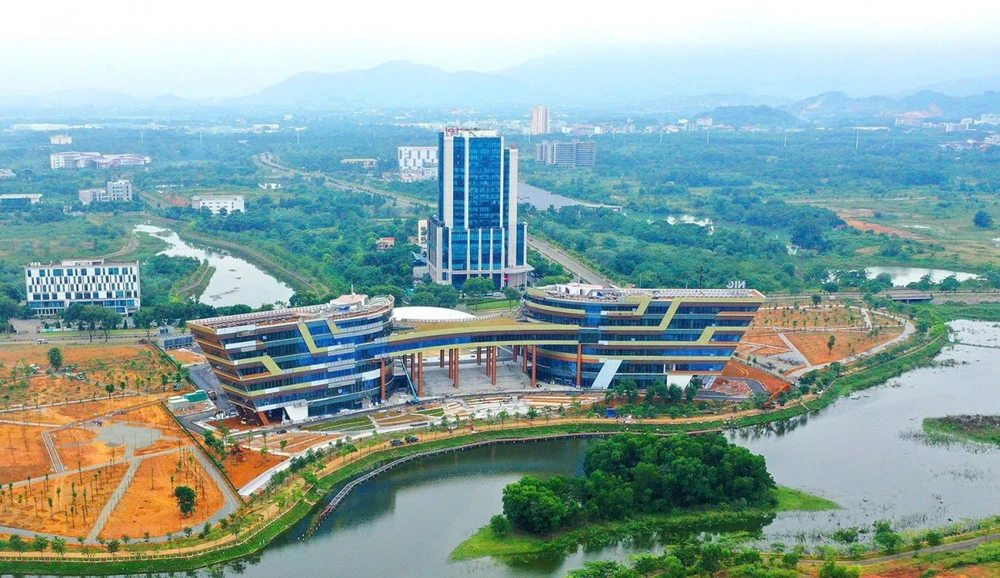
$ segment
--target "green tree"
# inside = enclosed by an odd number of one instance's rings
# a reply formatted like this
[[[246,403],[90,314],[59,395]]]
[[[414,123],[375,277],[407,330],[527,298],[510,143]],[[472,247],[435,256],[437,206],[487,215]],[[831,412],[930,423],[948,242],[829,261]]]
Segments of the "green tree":
[[[811,299],[814,306],[819,306],[822,300],[822,297],[818,294],[812,294]]]
[[[492,279],[485,277],[471,277],[464,282],[462,286],[462,290],[467,296],[476,300],[482,299],[482,297],[495,291],[495,286]]]
[[[992,228],[993,224],[993,217],[984,211],[979,209],[973,218],[973,224],[978,228],[984,229],[988,229]]]
[[[154,320],[153,313],[146,308],[143,308],[133,314],[133,320],[134,326],[144,329],[148,340],[151,336],[151,328]]]
[[[827,342],[828,351],[832,354],[832,350],[834,347],[836,343],[836,336],[832,334],[831,334]]]
[[[504,287],[503,291],[505,298],[511,303],[520,300],[521,294],[519,290],[513,287]]]
[[[955,275],[951,275],[940,282],[939,286],[941,291],[952,292],[956,292],[961,287],[961,283],[957,279]]]
[[[119,540],[114,539],[107,542],[105,546],[108,552],[113,555],[119,551],[121,545]]]
[[[496,514],[490,518],[489,524],[492,531],[497,537],[505,537],[509,534],[511,527],[511,523],[504,515]]]
[[[180,510],[184,517],[188,517],[195,511],[197,496],[194,490],[188,486],[182,486],[177,486],[174,491],[174,496],[177,501]]]
[[[57,536],[52,539],[51,547],[53,551],[62,558],[67,550],[67,542],[65,538],[59,537]]]
[[[519,481],[506,486],[503,492],[503,512],[512,525],[525,531],[536,534],[546,534],[562,525],[566,512],[566,504],[549,488],[541,481],[530,476],[526,476]]]
[[[58,371],[63,364],[63,355],[61,350],[57,347],[53,347],[48,350],[47,355],[50,364],[54,370]]]
[[[890,522],[886,521],[879,521],[875,523],[875,532],[872,539],[873,543],[885,552],[892,553],[905,541],[902,537],[892,529]]]
[[[17,315],[20,310],[20,308],[17,302],[6,295],[0,294],[0,333],[6,333],[9,325],[9,320]]]

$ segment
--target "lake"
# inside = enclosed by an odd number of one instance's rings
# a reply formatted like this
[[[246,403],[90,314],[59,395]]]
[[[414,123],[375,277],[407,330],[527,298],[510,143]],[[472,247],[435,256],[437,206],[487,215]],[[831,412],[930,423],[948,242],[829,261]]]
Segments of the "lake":
[[[870,267],[866,268],[866,275],[869,279],[874,278],[878,275],[884,273],[889,274],[893,281],[894,286],[905,286],[910,283],[919,281],[924,275],[930,275],[933,282],[938,283],[950,276],[955,275],[958,281],[963,281],[976,278],[980,275],[970,273],[938,269],[932,269],[913,267],[879,266],[881,267]]]

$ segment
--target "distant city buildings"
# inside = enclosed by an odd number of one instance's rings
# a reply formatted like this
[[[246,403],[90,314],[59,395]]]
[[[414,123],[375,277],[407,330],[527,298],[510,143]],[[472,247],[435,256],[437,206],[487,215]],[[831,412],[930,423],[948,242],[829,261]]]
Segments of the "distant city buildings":
[[[535,161],[546,164],[566,168],[593,167],[596,161],[596,142],[591,140],[574,140],[570,142],[554,141],[544,141],[536,145],[535,152]]]
[[[45,132],[58,131],[62,131],[70,129],[70,125],[62,124],[38,123],[21,123],[19,124],[14,124],[11,128],[15,131]]]
[[[996,126],[1000,125],[1000,114],[993,113],[991,114],[982,114],[980,118],[975,124],[984,124]]]
[[[71,136],[63,134],[59,134],[50,136],[50,145],[70,145],[73,141]]]
[[[8,179],[15,178],[16,174],[12,170],[8,169],[0,169],[0,179]]]
[[[400,179],[405,182],[435,179],[438,175],[438,148],[434,146],[399,146],[397,150],[397,157]]]
[[[133,197],[132,185],[130,181],[126,180],[108,181],[105,189],[88,189],[80,190],[78,194],[80,202],[84,205],[88,205],[93,202],[103,203],[107,202],[132,201]]]
[[[551,133],[550,116],[550,111],[548,106],[541,105],[533,106],[532,114],[531,135],[542,135]]]
[[[140,309],[141,293],[138,261],[120,262],[107,262],[102,259],[85,260],[65,260],[59,263],[32,263],[25,267],[26,294],[28,307],[37,315],[55,315],[75,303],[97,305],[112,309],[121,314],[130,314]]]
[[[61,152],[50,154],[50,167],[54,170],[96,168],[105,168],[123,166],[141,166],[151,162],[151,157],[135,154],[121,154],[107,155],[97,152]]]
[[[393,248],[395,245],[396,241],[395,237],[382,237],[376,241],[376,251],[384,251]]]
[[[215,195],[211,196],[194,196],[191,200],[192,208],[199,210],[203,208],[209,209],[213,215],[219,214],[223,209],[229,214],[236,212],[245,212],[245,205],[244,196],[240,195]]]
[[[30,205],[38,204],[42,196],[41,194],[0,194],[0,208],[5,209],[26,207]]]
[[[496,288],[526,285],[528,273],[533,269],[527,264],[527,225],[518,221],[517,191],[518,150],[505,147],[504,138],[492,130],[466,129],[447,129],[439,134],[439,158],[441,162],[438,212],[428,223],[428,259],[429,273],[435,282],[461,287],[468,278],[483,277],[491,280]]]
[[[271,133],[276,132],[280,130],[280,123],[266,123],[264,124],[255,124],[250,128],[250,132],[255,133]]]

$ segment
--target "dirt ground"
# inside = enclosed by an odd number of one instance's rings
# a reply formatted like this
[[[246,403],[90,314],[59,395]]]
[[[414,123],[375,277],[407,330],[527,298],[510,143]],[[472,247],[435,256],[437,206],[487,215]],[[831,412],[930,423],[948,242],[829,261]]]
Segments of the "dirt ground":
[[[810,363],[814,365],[836,361],[855,354],[863,352],[881,344],[889,341],[902,333],[902,327],[882,330],[879,335],[871,336],[867,333],[830,332],[811,332],[789,333],[785,335],[807,359]],[[831,335],[835,336],[835,344],[831,351],[827,346]]]
[[[245,453],[246,462],[239,457],[231,457],[225,461],[225,465],[226,473],[235,487],[241,488],[264,472],[287,459],[288,457],[269,454],[263,459],[259,452],[250,451]]]
[[[753,327],[760,328],[778,327],[787,329],[813,327],[829,327],[860,328],[864,326],[864,317],[861,312],[838,305],[833,306],[805,307],[797,309],[784,307],[779,309],[763,308],[758,311],[753,323]]]
[[[50,479],[47,483],[42,479],[33,479],[30,490],[26,485],[14,486],[13,499],[6,488],[0,509],[0,525],[23,528],[31,531],[60,534],[66,536],[86,535],[113,491],[119,484],[128,468],[123,463],[94,471],[72,472]],[[52,512],[47,502],[50,497],[53,501]],[[74,504],[73,492],[77,494]]]
[[[38,478],[53,470],[41,434],[47,428],[16,425],[4,423],[0,423],[0,485],[25,479],[29,476]]]
[[[103,538],[112,539],[127,535],[134,539],[141,537],[147,532],[154,536],[164,535],[168,532],[178,533],[188,526],[192,527],[203,522],[220,509],[224,504],[224,496],[212,479],[204,470],[197,459],[192,460],[182,459],[182,468],[178,471],[178,460],[182,458],[180,452],[146,459],[140,465],[132,482],[118,506],[112,513],[101,534]],[[195,513],[186,519],[181,514],[173,494],[173,488],[178,485],[186,485],[196,490],[198,497]]]
[[[195,364],[203,362],[207,360],[204,356],[185,349],[179,349],[168,352],[169,355],[176,361],[182,364]]]
[[[737,360],[730,360],[723,370],[722,375],[732,377],[743,377],[753,379],[759,382],[772,394],[777,393],[788,387],[788,383],[764,371],[744,364]]]
[[[894,235],[904,239],[923,241],[930,240],[926,237],[904,229],[889,227],[856,219],[847,218],[845,221],[850,227],[863,231],[872,231],[877,234],[883,234]]]

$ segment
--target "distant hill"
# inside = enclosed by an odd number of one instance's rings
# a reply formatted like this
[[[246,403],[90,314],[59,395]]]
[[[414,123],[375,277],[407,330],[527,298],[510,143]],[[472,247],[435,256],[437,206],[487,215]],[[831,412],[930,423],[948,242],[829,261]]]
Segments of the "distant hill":
[[[781,106],[781,109],[804,121],[822,124],[844,124],[874,122],[884,123],[899,116],[907,116],[932,120],[956,121],[967,116],[976,118],[986,112],[1000,112],[1000,92],[990,92],[973,96],[953,96],[931,91],[922,91],[900,98],[878,96],[859,98],[852,98],[841,92],[829,92]]]
[[[768,106],[726,106],[718,107],[711,111],[697,116],[704,117],[711,117],[714,124],[722,124],[735,127],[750,126],[758,126],[774,128],[783,127],[787,128],[804,124],[804,122],[787,112]]]
[[[299,106],[314,108],[337,107],[368,107],[375,108],[441,106],[480,106],[486,104],[503,104],[523,101],[524,88],[515,81],[493,73],[465,72],[449,72],[433,66],[404,61],[391,61],[369,69],[329,73],[308,72],[295,75],[241,101],[258,105]]]

